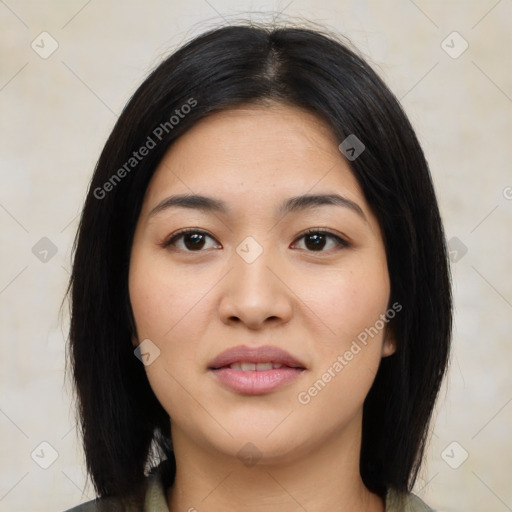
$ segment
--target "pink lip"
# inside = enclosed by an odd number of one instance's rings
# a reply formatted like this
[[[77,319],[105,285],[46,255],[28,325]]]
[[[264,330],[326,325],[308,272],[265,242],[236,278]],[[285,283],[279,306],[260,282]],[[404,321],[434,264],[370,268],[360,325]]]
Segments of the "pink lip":
[[[299,368],[304,369],[305,365],[285,351],[277,347],[266,345],[252,348],[241,345],[226,350],[221,353],[212,361],[208,365],[210,369],[217,369],[231,365],[232,363],[241,362],[259,363],[270,362],[277,363],[294,368]]]
[[[264,346],[253,348],[238,346],[220,353],[209,365],[209,369],[216,378],[226,387],[231,390],[242,394],[257,395],[271,392],[299,377],[306,370],[305,365],[283,350],[273,346]],[[245,371],[232,369],[228,366],[237,362],[261,363],[270,362],[283,365],[280,369]]]

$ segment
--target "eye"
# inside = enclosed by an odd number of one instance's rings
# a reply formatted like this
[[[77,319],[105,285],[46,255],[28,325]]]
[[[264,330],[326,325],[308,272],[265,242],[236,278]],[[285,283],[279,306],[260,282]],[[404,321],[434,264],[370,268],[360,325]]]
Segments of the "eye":
[[[167,248],[172,246],[186,252],[199,252],[206,247],[205,240],[208,238],[215,240],[204,231],[192,228],[180,230],[162,243],[162,247]],[[309,252],[328,252],[323,250],[328,243],[329,238],[334,248],[339,247],[343,248],[349,246],[348,242],[339,236],[328,231],[316,228],[311,228],[301,235],[297,240],[304,239],[306,248]],[[179,241],[184,242],[180,247]]]
[[[198,252],[205,247],[205,239],[209,238],[213,240],[213,238],[205,232],[201,230],[190,228],[179,231],[174,234],[168,239],[164,241],[161,245],[165,248],[172,246],[177,247],[177,248],[186,252]],[[183,246],[179,247],[177,243],[181,238],[183,240],[184,249]]]
[[[343,248],[350,246],[348,242],[339,236],[328,231],[315,228],[311,228],[301,235],[297,240],[304,239],[305,247],[312,252],[328,252],[323,250],[327,243],[327,239],[332,239],[334,247]]]

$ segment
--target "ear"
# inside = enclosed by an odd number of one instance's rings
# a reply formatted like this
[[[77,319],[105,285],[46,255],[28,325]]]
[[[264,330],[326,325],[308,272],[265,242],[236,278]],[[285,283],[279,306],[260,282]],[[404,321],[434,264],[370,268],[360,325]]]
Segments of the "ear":
[[[132,336],[132,344],[134,348],[138,347],[139,343],[136,337],[134,336]]]
[[[396,343],[396,339],[394,335],[393,330],[388,327],[385,331],[384,336],[381,357],[387,357],[395,353],[397,344]]]

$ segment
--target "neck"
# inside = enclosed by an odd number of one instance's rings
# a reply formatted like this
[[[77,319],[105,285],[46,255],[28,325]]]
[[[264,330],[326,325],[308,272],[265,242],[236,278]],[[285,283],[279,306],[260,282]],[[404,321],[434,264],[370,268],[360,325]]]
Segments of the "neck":
[[[201,511],[218,512],[247,510],[249,503],[251,512],[295,512],[300,509],[315,512],[329,510],[340,512],[385,512],[383,499],[368,490],[363,483],[359,473],[360,425],[355,439],[354,432],[334,436],[306,454],[294,457],[263,457],[254,465],[248,466],[235,457],[203,450],[199,445],[186,437],[174,424],[172,428],[177,469],[174,484],[169,488],[167,498],[170,512],[181,511]]]

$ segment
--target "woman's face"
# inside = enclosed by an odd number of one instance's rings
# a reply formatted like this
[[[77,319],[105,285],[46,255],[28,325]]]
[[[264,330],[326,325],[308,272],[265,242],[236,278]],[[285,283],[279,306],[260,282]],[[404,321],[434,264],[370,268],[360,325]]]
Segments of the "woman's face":
[[[394,342],[386,326],[390,287],[385,251],[379,226],[331,131],[312,114],[287,106],[260,107],[246,106],[214,114],[196,124],[170,148],[150,181],[136,228],[130,263],[129,292],[138,335],[147,375],[155,395],[170,416],[173,440],[185,440],[218,455],[240,456],[249,450],[268,460],[288,460],[309,453],[330,441],[359,435],[363,403],[376,374],[381,358],[394,352]],[[206,196],[205,200],[171,205],[172,196]],[[292,200],[301,196],[317,196],[310,199]],[[177,234],[187,228],[188,234]]]

